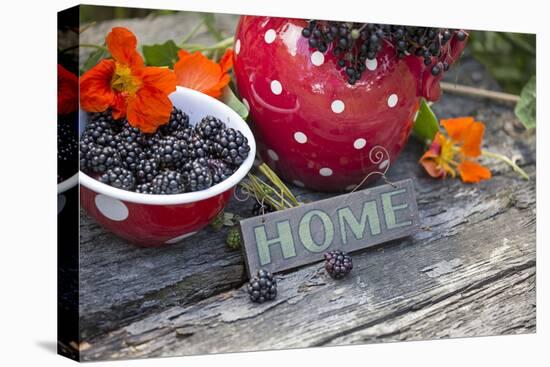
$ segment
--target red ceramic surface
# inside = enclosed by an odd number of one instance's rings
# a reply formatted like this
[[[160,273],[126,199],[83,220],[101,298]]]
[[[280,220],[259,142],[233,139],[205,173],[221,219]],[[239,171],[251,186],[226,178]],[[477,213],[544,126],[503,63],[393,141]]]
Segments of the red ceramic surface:
[[[421,96],[434,101],[440,96],[439,82],[442,74],[435,78],[424,65],[422,59],[414,56],[398,59],[392,45],[387,41],[375,60],[366,62],[367,70],[355,85],[348,84],[330,49],[324,55],[309,48],[307,39],[300,34],[307,21],[295,19],[243,16],[240,20],[235,37],[234,67],[237,87],[244,104],[249,107],[254,132],[261,157],[284,179],[298,186],[324,191],[352,190],[371,171],[385,171],[403,148],[409,136]],[[446,61],[450,63],[463,51],[464,43],[453,38],[445,47],[452,48]]]
[[[241,131],[247,138],[251,149],[248,157],[233,175],[224,181],[205,190],[174,195],[147,195],[118,189],[102,183],[80,171],[80,201],[82,206],[90,216],[111,232],[139,246],[154,247],[176,243],[194,234],[208,224],[224,207],[230,199],[234,191],[234,187],[243,179],[252,167],[256,150],[254,137],[248,126],[238,114],[221,102],[204,94],[186,88],[178,87],[177,91],[170,95],[173,104],[188,114],[193,125],[207,115],[212,115],[224,121],[227,126]],[[81,127],[85,126],[87,118],[86,113],[81,113]]]

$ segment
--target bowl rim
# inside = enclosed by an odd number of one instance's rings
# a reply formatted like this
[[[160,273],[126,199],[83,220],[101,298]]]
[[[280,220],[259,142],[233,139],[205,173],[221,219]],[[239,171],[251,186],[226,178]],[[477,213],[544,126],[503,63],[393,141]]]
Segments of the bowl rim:
[[[72,176],[65,180],[64,180],[57,184],[57,194],[61,194],[75,186],[78,182],[79,172],[75,172]]]
[[[256,144],[253,133],[247,123],[243,120],[241,116],[227,105],[216,99],[200,92],[185,87],[177,86],[176,90],[171,95],[175,93],[190,95],[194,98],[204,99],[204,103],[216,105],[227,113],[236,124],[236,129],[240,131],[247,137],[250,148],[249,155],[236,171],[227,179],[205,190],[171,195],[158,195],[138,193],[117,188],[111,186],[98,181],[80,170],[78,175],[79,183],[88,189],[97,193],[128,202],[152,205],[175,205],[192,203],[211,198],[219,195],[231,189],[235,186],[245,177],[252,167],[256,153]]]

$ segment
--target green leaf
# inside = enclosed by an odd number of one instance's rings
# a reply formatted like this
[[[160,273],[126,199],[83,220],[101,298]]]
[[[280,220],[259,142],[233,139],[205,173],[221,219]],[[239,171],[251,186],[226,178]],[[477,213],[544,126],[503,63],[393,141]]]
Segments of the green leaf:
[[[93,52],[90,55],[84,64],[82,69],[82,73],[87,71],[96,65],[100,60],[104,58],[109,54],[106,50],[102,49],[98,49]]]
[[[533,75],[527,84],[523,88],[520,95],[520,99],[516,105],[515,109],[515,113],[518,118],[524,125],[527,129],[536,128],[536,77],[537,76]]]
[[[150,66],[166,66],[172,68],[174,64],[177,60],[177,56],[179,49],[172,39],[162,44],[146,45],[142,47],[145,63]]]
[[[421,99],[420,107],[413,127],[413,133],[417,138],[426,143],[431,142],[439,130],[439,122],[436,116],[424,99]]]
[[[245,120],[248,116],[249,112],[247,108],[237,97],[229,86],[225,86],[223,90],[223,95],[222,93],[221,101],[227,105],[240,115]]]

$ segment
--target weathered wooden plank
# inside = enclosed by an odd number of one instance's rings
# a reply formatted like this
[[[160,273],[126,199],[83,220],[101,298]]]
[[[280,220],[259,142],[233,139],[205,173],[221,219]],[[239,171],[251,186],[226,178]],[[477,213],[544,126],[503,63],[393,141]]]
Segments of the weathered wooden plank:
[[[411,337],[415,339],[434,337],[488,335],[534,331],[535,309],[534,279],[535,263],[535,222],[534,199],[516,205],[518,198],[534,197],[534,185],[512,185],[510,194],[516,199],[495,195],[495,189],[506,182],[506,178],[499,177],[481,191],[487,199],[471,205],[468,193],[481,189],[475,188],[454,196],[453,215],[442,212],[431,217],[431,229],[419,233],[411,239],[366,251],[355,257],[353,275],[342,281],[334,281],[324,273],[322,265],[314,265],[279,277],[279,296],[274,302],[258,305],[249,303],[244,287],[223,293],[187,307],[174,307],[91,341],[92,347],[82,355],[85,360],[130,357],[189,354],[314,346],[376,340],[372,335],[380,332],[379,341]],[[431,203],[440,200],[432,195]]]
[[[366,251],[355,257],[353,275],[339,284],[325,276],[320,263],[281,276],[277,301],[259,306],[250,304],[241,286],[246,279],[241,253],[228,251],[223,244],[227,230],[217,233],[207,230],[179,244],[164,249],[138,249],[106,233],[84,214],[81,218],[81,259],[80,301],[82,337],[92,345],[83,355],[84,360],[136,357],[352,343],[530,332],[535,330],[534,272],[535,268],[535,134],[522,129],[510,106],[498,105],[486,100],[444,95],[434,107],[439,116],[450,117],[472,115],[487,124],[486,146],[489,150],[520,158],[519,162],[534,179],[529,183],[522,181],[503,163],[487,161],[496,178],[478,185],[466,185],[454,180],[440,181],[428,179],[417,162],[424,147],[412,140],[390,170],[390,180],[413,177],[417,189],[418,205],[424,229],[411,238]],[[99,42],[113,25],[129,26],[144,43],[158,42],[184,35],[197,21],[197,15],[178,15],[99,23],[82,34],[81,43]],[[496,89],[495,83],[477,62],[466,57],[446,77],[447,81]],[[307,202],[332,196],[293,187],[300,200]],[[252,204],[231,202],[228,210],[247,217]],[[229,31],[236,24],[234,16],[226,25]]]

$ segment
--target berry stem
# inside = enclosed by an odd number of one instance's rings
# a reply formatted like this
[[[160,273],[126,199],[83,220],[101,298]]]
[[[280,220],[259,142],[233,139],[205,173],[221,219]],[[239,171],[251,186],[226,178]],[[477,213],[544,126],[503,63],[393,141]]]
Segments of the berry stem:
[[[513,170],[526,180],[529,181],[529,177],[527,173],[521,168],[511,159],[501,154],[497,153],[490,152],[485,150],[483,150],[481,155],[491,158],[497,159],[511,166]]]

